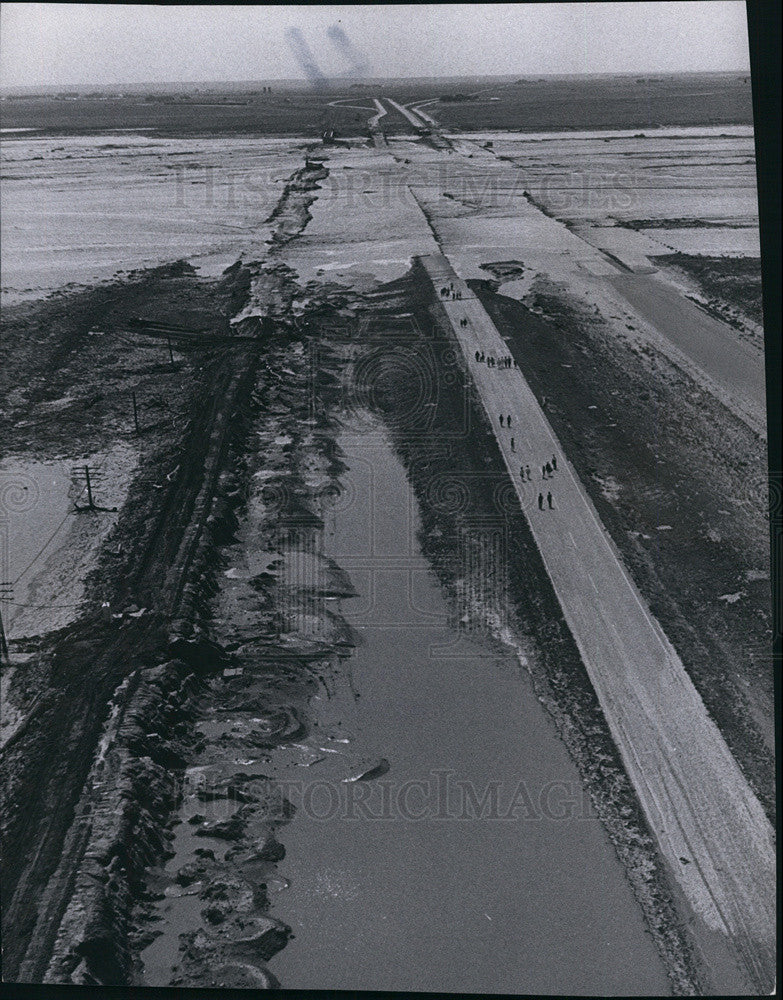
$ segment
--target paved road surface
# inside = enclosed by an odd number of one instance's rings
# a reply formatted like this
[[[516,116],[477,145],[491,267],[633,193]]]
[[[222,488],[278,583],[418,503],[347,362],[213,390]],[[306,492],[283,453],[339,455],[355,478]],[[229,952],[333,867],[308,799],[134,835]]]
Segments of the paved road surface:
[[[425,127],[425,122],[411,111],[390,98],[386,96],[385,100],[411,123],[415,128],[420,129]]]
[[[675,288],[650,276],[633,274],[618,274],[609,279],[611,283],[645,319],[687,356],[721,388],[732,396],[740,410],[751,417],[755,427],[766,427],[764,357],[740,341],[736,333],[690,301]]]
[[[771,826],[661,627],[647,609],[527,383],[518,370],[493,369],[474,360],[476,349],[499,358],[510,353],[485,310],[443,256],[421,257],[436,292],[450,283],[463,294],[461,300],[441,299],[466,358],[570,629],[574,636],[614,738],[662,852],[691,903],[708,927],[728,935],[756,990],[771,990],[774,972],[775,861]],[[554,455],[558,466],[553,478],[543,481],[541,466]],[[552,492],[555,509],[538,510],[538,493]],[[531,466],[532,482],[520,482],[520,464]],[[500,427],[499,414],[511,415],[511,427]]]
[[[376,98],[372,98],[377,109],[377,113],[368,120],[368,124],[370,128],[374,128],[378,126],[380,118],[386,116],[388,112],[381,102]]]

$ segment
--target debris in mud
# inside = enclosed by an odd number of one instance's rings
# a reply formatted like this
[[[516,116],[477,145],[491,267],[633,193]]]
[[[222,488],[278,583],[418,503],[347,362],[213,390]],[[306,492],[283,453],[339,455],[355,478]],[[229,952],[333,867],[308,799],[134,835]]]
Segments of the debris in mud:
[[[359,781],[368,781],[388,773],[390,766],[387,758],[380,758],[380,759],[365,766],[355,774],[351,776],[341,779],[345,783],[351,783]]]
[[[197,881],[186,886],[174,885],[167,887],[164,891],[165,897],[172,898],[179,898],[183,896],[198,895],[203,887],[203,883]]]

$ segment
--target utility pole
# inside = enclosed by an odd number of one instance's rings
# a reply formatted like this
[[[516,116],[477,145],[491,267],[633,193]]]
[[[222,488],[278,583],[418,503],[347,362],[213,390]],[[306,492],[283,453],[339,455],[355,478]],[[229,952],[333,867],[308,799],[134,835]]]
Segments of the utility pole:
[[[86,464],[84,467],[87,493],[88,497],[88,506],[90,509],[94,509],[89,468]]]
[[[85,511],[95,511],[104,509],[97,506],[94,501],[92,489],[93,485],[93,480],[96,476],[100,478],[102,474],[100,469],[93,469],[92,474],[88,464],[78,469],[74,470],[74,474],[79,481],[83,472],[88,502],[86,506],[79,506],[76,502],[74,505],[76,510],[80,512]]]
[[[1,613],[0,616],[0,665],[10,665],[10,658]]]
[[[10,663],[10,658],[8,646],[1,613],[0,614],[0,664],[8,666]],[[10,601],[13,597],[12,584],[9,582],[0,582],[0,602]]]

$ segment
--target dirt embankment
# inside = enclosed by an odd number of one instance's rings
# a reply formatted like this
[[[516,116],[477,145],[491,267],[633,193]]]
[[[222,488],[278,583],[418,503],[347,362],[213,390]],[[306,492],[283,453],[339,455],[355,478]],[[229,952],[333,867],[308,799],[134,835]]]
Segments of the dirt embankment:
[[[318,181],[325,179],[328,175],[328,170],[318,161],[307,160],[305,166],[288,180],[281,198],[266,222],[278,222],[272,237],[273,245],[278,248],[289,242],[302,232],[311,218],[309,207],[317,198]]]
[[[86,585],[84,610],[71,627],[30,643],[36,654],[13,678],[13,694],[22,708],[34,700],[35,707],[2,751],[5,780],[3,822],[4,972],[7,978],[41,981],[58,919],[69,893],[81,845],[85,847],[94,800],[78,801],[91,768],[112,695],[127,678],[165,659],[177,637],[168,633],[172,615],[188,615],[193,596],[184,592],[187,581],[199,579],[205,571],[210,540],[207,519],[214,512],[212,498],[231,432],[231,417],[255,358],[245,348],[200,353],[180,364],[178,394],[169,401],[169,418],[148,431],[138,474],[128,500]],[[82,437],[104,438],[115,433],[116,415],[104,391],[116,373],[93,357],[88,377],[71,372],[75,427],[84,397],[97,394],[108,419],[84,429]],[[54,451],[71,443],[67,417],[48,441]],[[34,425],[30,435],[41,448],[46,439]],[[107,621],[100,608],[106,600],[112,613]],[[198,652],[197,636],[190,636],[193,656]],[[32,415],[36,400],[27,400]],[[62,376],[55,367],[52,380]]]
[[[706,981],[674,903],[673,889],[558,604],[492,434],[463,369],[444,316],[428,294],[428,281],[414,270],[412,277],[389,286],[388,313],[376,316],[363,334],[356,368],[359,379],[364,370],[373,385],[356,387],[359,394],[377,399],[418,497],[423,525],[421,543],[453,605],[455,619],[466,629],[499,638],[511,637],[524,648],[536,692],[551,713],[625,869],[676,992],[685,995],[700,991]],[[417,333],[394,317],[402,309],[413,309]],[[417,388],[428,386],[425,404]]]
[[[773,696],[769,659],[771,612],[764,442],[653,348],[640,349],[596,315],[579,312],[556,287],[538,294],[536,304],[544,316],[534,315],[520,303],[494,294],[486,283],[474,286],[540,401],[545,399],[547,415],[636,582],[678,652],[713,718],[774,823]]]
[[[250,429],[244,451],[235,455],[234,472],[239,500],[237,529],[221,551],[216,593],[210,605],[210,630],[221,651],[219,666],[202,684],[194,713],[195,740],[176,778],[181,782],[178,810],[164,832],[165,847],[147,876],[145,889],[138,894],[131,935],[135,981],[145,984],[260,988],[277,985],[265,962],[289,941],[290,928],[268,914],[278,881],[273,867],[286,853],[277,831],[293,817],[295,808],[265,771],[271,750],[282,744],[300,743],[310,732],[306,705],[321,677],[352,641],[349,628],[326,605],[326,598],[351,593],[339,568],[318,556],[321,508],[340,490],[336,480],[343,468],[336,449],[333,415],[341,396],[341,364],[318,333],[318,322],[303,321],[303,336],[274,346],[267,354],[252,394]],[[176,900],[189,897],[195,905],[178,909]]]
[[[15,424],[15,448],[24,454],[67,455],[129,434],[136,437],[142,457],[130,494],[87,582],[83,609],[71,627],[25,642],[30,658],[12,682],[12,695],[26,717],[3,749],[3,899],[4,977],[10,981],[124,982],[130,975],[126,917],[143,869],[160,848],[160,825],[172,805],[171,769],[181,759],[189,735],[185,724],[200,674],[220,661],[207,633],[205,606],[213,587],[216,551],[231,530],[236,491],[224,471],[244,429],[243,412],[263,350],[260,320],[249,319],[233,342],[227,338],[230,320],[247,300],[251,274],[237,265],[216,283],[198,279],[187,265],[178,264],[8,311],[3,337],[13,362],[3,373],[13,389],[2,421]],[[132,329],[137,318],[187,326],[195,336],[169,344]],[[288,323],[262,327],[265,336],[289,336]],[[131,390],[140,402],[140,433],[133,426]],[[59,400],[56,419],[44,404]]]

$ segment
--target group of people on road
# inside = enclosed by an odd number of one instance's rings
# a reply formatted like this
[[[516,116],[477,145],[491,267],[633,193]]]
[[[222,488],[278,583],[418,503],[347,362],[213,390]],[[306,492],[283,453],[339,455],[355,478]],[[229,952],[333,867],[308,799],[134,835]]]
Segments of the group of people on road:
[[[552,479],[557,471],[557,457],[553,454],[551,459],[542,465],[542,480]],[[538,498],[538,506],[539,510],[544,510],[545,501],[548,509],[554,509],[554,499],[550,490],[545,494],[539,491]],[[520,466],[520,478],[523,483],[532,482],[532,476],[530,464],[524,464]],[[514,449],[514,441],[512,437],[511,442],[512,452]],[[507,426],[510,425],[510,416],[507,419]],[[503,426],[503,419],[501,416],[501,426]]]
[[[475,353],[475,360],[480,363],[486,362],[487,366],[491,368],[502,368],[509,369],[513,367],[517,367],[516,361],[510,357],[505,357],[497,360],[494,356],[487,356],[482,352],[478,350]],[[468,320],[463,320],[460,325],[468,325]]]
[[[509,369],[518,367],[516,360],[509,356],[497,359],[492,356],[486,356],[483,351],[475,350],[475,359],[477,363],[486,363],[488,367]],[[552,478],[557,471],[557,457],[553,454],[551,460],[545,462],[542,466],[542,480],[546,481]],[[548,509],[554,509],[554,499],[550,490],[545,494],[540,491],[538,495],[538,509],[543,511],[545,502]],[[440,289],[440,297],[455,299],[461,298],[461,292],[454,289],[453,281]],[[531,482],[532,478],[530,464],[520,465],[520,478],[522,482]],[[512,424],[512,414],[499,414],[499,421],[500,427],[510,429]],[[460,319],[460,327],[466,327],[470,324],[466,316]],[[510,440],[511,451],[515,451],[515,439],[511,435]],[[541,403],[542,409],[546,409],[547,399],[545,396]]]
[[[557,470],[557,457],[553,454],[551,460],[546,462],[542,466],[542,480],[547,480],[553,478],[554,474]],[[554,509],[554,503],[551,491],[547,491],[546,497],[546,501],[548,509]],[[538,504],[539,510],[544,510],[544,496],[543,492],[539,492],[538,497]],[[523,480],[530,480],[530,470],[528,467],[520,473]]]

